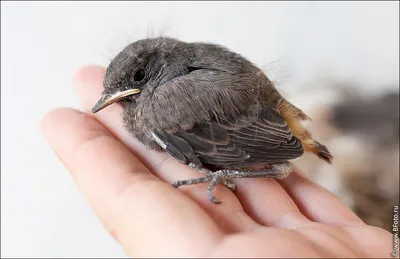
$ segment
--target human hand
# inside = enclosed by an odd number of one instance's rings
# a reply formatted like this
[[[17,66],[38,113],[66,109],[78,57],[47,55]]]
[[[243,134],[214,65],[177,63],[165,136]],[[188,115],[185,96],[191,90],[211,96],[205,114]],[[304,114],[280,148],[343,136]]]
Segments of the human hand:
[[[113,105],[93,116],[89,115],[90,108],[98,99],[102,90],[102,81],[105,70],[100,67],[86,67],[78,72],[75,78],[76,89],[84,107],[84,112],[66,108],[54,110],[47,114],[42,122],[42,131],[59,158],[71,174],[77,185],[110,234],[122,245],[128,255],[132,257],[323,257],[390,257],[392,238],[391,234],[382,229],[366,225],[335,196],[295,171],[286,180],[260,179],[240,179],[236,181],[238,188],[236,195],[222,185],[215,187],[214,194],[223,204],[216,205],[208,199],[206,184],[180,187],[176,189],[170,185],[173,181],[201,176],[198,172],[172,159],[166,154],[147,150],[123,128],[121,117],[122,107]]]

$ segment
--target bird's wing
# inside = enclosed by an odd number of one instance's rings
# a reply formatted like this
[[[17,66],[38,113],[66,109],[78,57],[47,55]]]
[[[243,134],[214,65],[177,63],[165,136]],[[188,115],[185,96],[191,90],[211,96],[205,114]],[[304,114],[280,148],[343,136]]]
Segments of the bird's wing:
[[[244,168],[256,165],[287,161],[298,157],[302,155],[304,151],[301,141],[293,135],[287,123],[277,110],[271,107],[264,107],[261,111],[253,116],[249,116],[215,122],[199,123],[190,129],[185,131],[180,131],[173,133],[168,133],[160,131],[153,132],[153,136],[160,145],[174,158],[185,164],[192,163],[199,165],[205,164],[220,167]]]

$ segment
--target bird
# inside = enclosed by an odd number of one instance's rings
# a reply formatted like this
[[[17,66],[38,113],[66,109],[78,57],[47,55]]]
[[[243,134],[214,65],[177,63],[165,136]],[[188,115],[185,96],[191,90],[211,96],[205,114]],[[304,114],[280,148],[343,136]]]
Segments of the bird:
[[[168,153],[171,157],[203,174],[203,177],[180,180],[171,183],[175,187],[203,183],[208,183],[207,191],[209,199],[216,204],[222,203],[213,194],[214,187],[218,184],[222,184],[236,194],[237,189],[234,178],[266,178],[283,179],[291,173],[293,168],[289,161],[302,156],[306,152],[311,152],[330,164],[333,158],[327,147],[312,138],[312,134],[303,127],[302,120],[312,120],[301,110],[293,105],[280,94],[273,83],[261,69],[243,56],[219,44],[204,42],[187,42],[175,38],[164,37],[144,38],[133,42],[123,48],[108,65],[105,72],[101,97],[91,110],[92,115],[116,102],[123,107],[122,121],[125,128],[130,134],[151,150]]]

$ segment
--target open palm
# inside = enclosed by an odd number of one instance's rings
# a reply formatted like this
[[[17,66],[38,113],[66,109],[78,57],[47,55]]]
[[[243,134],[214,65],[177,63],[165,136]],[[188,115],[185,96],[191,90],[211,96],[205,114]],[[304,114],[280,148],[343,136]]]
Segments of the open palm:
[[[105,71],[102,67],[86,67],[78,72],[75,81],[77,91],[82,101],[84,112],[68,108],[57,109],[47,114],[42,123],[42,129],[47,140],[71,174],[79,188],[101,220],[104,226],[124,248],[128,255],[134,257],[320,257],[390,257],[392,237],[387,231],[364,224],[360,219],[335,196],[296,172],[292,173],[287,179],[280,181],[269,179],[241,179],[237,181],[238,189],[236,195],[222,185],[215,189],[214,194],[223,204],[217,205],[209,201],[207,194],[207,185],[202,184],[182,187],[177,190],[170,185],[173,181],[201,176],[198,172],[170,158],[167,154],[150,151],[129,135],[124,128],[121,121],[122,108],[115,104],[93,116],[87,114],[91,107],[98,99],[102,90],[102,82]]]

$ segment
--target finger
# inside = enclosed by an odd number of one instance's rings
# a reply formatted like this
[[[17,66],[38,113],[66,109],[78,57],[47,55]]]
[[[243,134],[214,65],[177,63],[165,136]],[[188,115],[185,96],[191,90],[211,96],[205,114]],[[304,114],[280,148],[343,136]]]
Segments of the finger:
[[[58,109],[47,114],[42,123],[42,129],[45,137],[60,159],[71,174],[82,192],[102,221],[105,227],[123,246],[130,256],[168,256],[186,256],[196,254],[203,256],[221,239],[222,233],[215,223],[199,206],[167,184],[159,180],[149,172],[143,164],[123,145],[109,134],[105,128],[92,117],[71,109]]]
[[[238,180],[238,191],[237,195],[244,208],[245,212],[259,223],[266,226],[272,226],[284,228],[295,228],[311,222],[301,213],[296,205],[284,189],[273,179],[240,179],[240,183]]]
[[[358,217],[337,197],[322,187],[306,178],[306,177],[296,172],[292,172],[286,179],[279,181],[292,198],[299,208],[302,213],[311,220],[314,221],[337,226],[357,225],[364,224],[362,220]]]
[[[111,105],[94,116],[114,135],[129,147],[132,152],[149,168],[160,178],[169,183],[171,183],[176,180],[183,180],[193,178],[202,177],[203,175],[173,159],[168,154],[148,150],[135,138],[127,132],[122,123],[122,107],[118,105]],[[183,186],[178,189],[187,194],[211,215],[213,219],[219,223],[219,226],[228,232],[234,232],[251,230],[259,225],[245,213],[244,213],[240,203],[230,190],[220,185],[215,188],[214,195],[223,202],[217,206],[208,199],[207,190],[207,184],[199,184],[190,186]],[[95,66],[90,66],[80,70],[75,77],[75,86],[84,108],[84,110],[89,111],[99,98],[103,88],[104,68]]]

